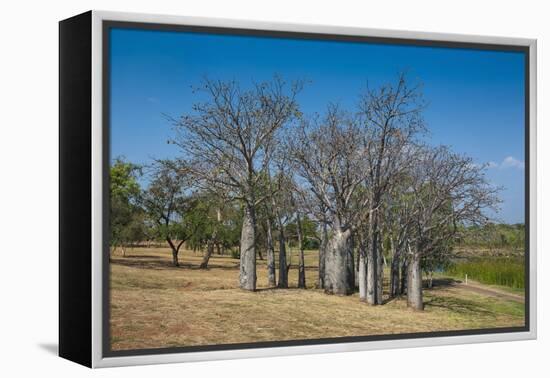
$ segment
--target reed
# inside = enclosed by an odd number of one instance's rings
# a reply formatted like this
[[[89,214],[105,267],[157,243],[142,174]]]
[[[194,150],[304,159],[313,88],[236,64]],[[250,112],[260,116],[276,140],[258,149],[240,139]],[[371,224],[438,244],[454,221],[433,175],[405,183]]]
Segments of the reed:
[[[525,288],[525,267],[523,258],[472,258],[467,260],[454,262],[446,269],[446,273],[458,277],[463,277],[467,274],[469,278],[485,284],[491,284],[505,286],[513,288]]]

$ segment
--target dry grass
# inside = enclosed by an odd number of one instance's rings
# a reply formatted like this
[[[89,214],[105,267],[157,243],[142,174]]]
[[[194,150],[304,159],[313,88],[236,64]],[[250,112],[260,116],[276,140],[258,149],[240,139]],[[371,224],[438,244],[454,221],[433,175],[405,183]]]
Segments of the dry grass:
[[[393,300],[382,306],[369,306],[359,302],[357,294],[345,297],[327,295],[315,288],[317,273],[316,252],[306,254],[306,272],[307,290],[297,289],[297,268],[290,269],[290,290],[268,289],[265,261],[258,261],[258,292],[248,292],[238,289],[238,261],[227,256],[213,256],[208,270],[197,269],[202,255],[187,251],[181,254],[182,268],[171,267],[168,248],[137,248],[127,252],[127,257],[113,256],[111,266],[111,341],[113,350],[137,349],[304,339],[484,328],[522,326],[524,321],[523,304],[504,299],[471,292],[460,287],[441,286],[425,292],[426,311],[416,312],[407,309],[404,299]],[[298,262],[294,253],[292,263]]]

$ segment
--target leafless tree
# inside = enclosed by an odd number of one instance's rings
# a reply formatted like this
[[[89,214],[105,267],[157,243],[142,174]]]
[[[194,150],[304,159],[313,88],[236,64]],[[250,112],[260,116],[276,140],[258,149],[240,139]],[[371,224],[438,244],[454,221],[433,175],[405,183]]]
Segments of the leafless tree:
[[[295,132],[294,136],[289,142],[289,152],[299,180],[306,190],[311,191],[322,208],[326,209],[331,227],[325,252],[325,263],[324,286],[326,292],[341,295],[350,294],[354,289],[354,267],[352,241],[353,228],[366,203],[360,201],[356,195],[360,186],[365,181],[364,149],[361,131],[350,115],[342,111],[335,106],[330,106],[324,119],[315,119],[308,122],[304,121]]]
[[[366,283],[362,277],[359,281],[360,292],[366,292],[360,298],[371,304],[382,304],[383,263],[381,250],[380,219],[385,194],[390,192],[398,177],[407,170],[409,165],[407,157],[411,145],[419,135],[425,131],[422,113],[424,106],[420,84],[410,85],[404,73],[401,73],[395,84],[388,84],[374,89],[368,88],[360,98],[358,118],[361,126],[364,130],[366,167],[368,174],[364,184],[369,204],[367,223],[367,243],[368,247],[366,259],[360,258],[360,264],[367,264]]]
[[[281,144],[278,148],[270,168],[268,167],[266,176],[267,182],[266,186],[269,200],[267,202],[267,206],[274,221],[278,233],[279,259],[278,263],[279,267],[278,288],[288,288],[288,273],[290,266],[287,261],[286,245],[287,241],[286,228],[287,224],[292,218],[292,205],[291,201],[292,193],[295,187],[288,159]]]
[[[443,243],[454,240],[461,224],[483,224],[489,220],[483,212],[487,209],[496,209],[499,202],[497,195],[499,188],[492,187],[487,181],[484,174],[484,166],[480,166],[473,163],[472,159],[452,152],[445,146],[435,148],[425,148],[423,152],[418,153],[416,162],[411,172],[413,180],[408,191],[412,197],[413,207],[412,217],[413,221],[411,229],[408,235],[408,255],[407,302],[410,307],[417,310],[423,310],[421,259],[426,257]]]
[[[240,288],[248,290],[256,290],[256,208],[265,198],[257,198],[259,182],[270,161],[276,142],[277,132],[299,115],[296,97],[301,88],[301,83],[295,83],[289,86],[276,76],[272,81],[253,85],[252,89],[244,90],[235,82],[229,82],[205,80],[199,90],[209,98],[204,102],[194,104],[192,112],[175,121],[176,136],[172,142],[180,147],[185,158],[190,161],[190,168],[197,179],[218,190],[231,194],[233,198],[243,202],[244,214],[240,246]]]

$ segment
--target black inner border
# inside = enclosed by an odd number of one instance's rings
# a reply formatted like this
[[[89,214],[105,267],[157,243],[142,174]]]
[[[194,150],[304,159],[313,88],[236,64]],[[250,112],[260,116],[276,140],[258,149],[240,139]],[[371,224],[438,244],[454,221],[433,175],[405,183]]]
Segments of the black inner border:
[[[259,30],[249,29],[149,23],[106,20],[102,22],[102,87],[103,175],[102,211],[104,215],[103,228],[102,309],[102,351],[103,357],[114,357],[227,350],[264,348],[375,341],[443,337],[454,336],[525,332],[530,330],[530,279],[530,245],[529,241],[530,231],[529,221],[530,187],[529,131],[530,121],[529,107],[530,103],[530,52],[528,46],[458,42],[435,41],[426,39],[418,39],[375,37],[351,35]],[[502,51],[503,52],[522,52],[525,57],[524,74],[525,126],[525,242],[525,325],[521,327],[508,327],[466,330],[426,332],[383,335],[358,336],[297,340],[228,344],[124,350],[116,351],[111,350],[110,335],[110,282],[109,239],[110,231],[108,214],[109,208],[110,128],[110,32],[111,28],[119,28],[139,30],[202,33],[241,36],[252,36],[270,38],[280,38],[386,44],[391,45],[404,45],[420,47],[431,47]]]

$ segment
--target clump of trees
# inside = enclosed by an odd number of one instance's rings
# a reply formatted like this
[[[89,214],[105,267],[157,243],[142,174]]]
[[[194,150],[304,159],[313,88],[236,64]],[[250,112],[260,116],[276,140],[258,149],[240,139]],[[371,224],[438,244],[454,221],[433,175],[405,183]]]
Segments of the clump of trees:
[[[254,291],[257,283],[256,272],[257,258],[267,258],[268,286],[288,287],[289,264],[286,250],[291,243],[298,251],[298,287],[306,288],[304,249],[313,246],[319,250],[318,286],[328,294],[347,295],[359,290],[359,299],[375,306],[384,303],[383,292],[384,265],[390,265],[390,297],[407,293],[407,304],[413,308],[422,311],[422,271],[431,272],[449,256],[453,247],[469,227],[484,227],[488,220],[483,212],[498,205],[497,189],[489,185],[484,175],[485,168],[445,146],[431,146],[426,141],[427,129],[422,116],[425,105],[420,84],[411,84],[402,73],[394,83],[367,89],[359,96],[356,108],[345,109],[331,103],[323,113],[307,116],[301,113],[298,98],[303,82],[287,83],[278,77],[243,90],[238,83],[206,80],[197,90],[205,100],[194,105],[192,112],[173,120],[175,135],[170,142],[179,148],[181,159],[155,163],[148,187],[133,199],[125,202],[137,207],[172,248],[174,265],[178,265],[178,252],[182,244],[206,246],[202,267],[206,267],[216,245],[223,250],[237,247],[240,258],[239,284],[242,289]]]
[[[119,247],[122,251],[122,256],[126,254],[126,246],[142,240],[146,232],[145,227],[145,214],[137,202],[140,192],[140,188],[137,179],[141,173],[139,166],[130,163],[121,158],[117,158],[113,163],[110,170],[110,227],[111,233],[110,242],[111,252],[114,253]]]
[[[504,224],[488,223],[482,226],[474,225],[462,228],[460,238],[457,244],[458,246],[469,247],[484,248],[492,250],[503,250],[510,249],[522,252],[525,246],[525,224]]]

